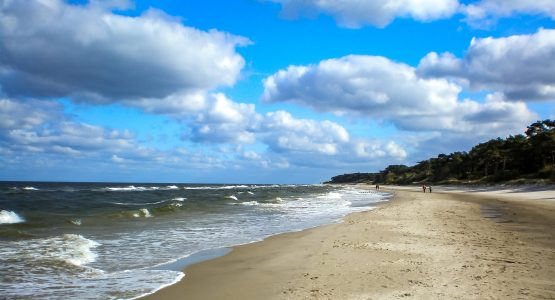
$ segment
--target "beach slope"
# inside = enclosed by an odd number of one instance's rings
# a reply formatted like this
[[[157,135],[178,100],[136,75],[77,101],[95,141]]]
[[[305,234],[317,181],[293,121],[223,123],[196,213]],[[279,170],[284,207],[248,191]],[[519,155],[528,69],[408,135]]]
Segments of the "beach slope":
[[[394,199],[371,211],[349,215],[342,223],[271,237],[262,242],[235,247],[231,253],[222,257],[190,266],[185,271],[187,276],[182,281],[148,296],[143,299],[399,299],[555,299],[555,192],[547,191],[534,199],[527,199],[526,194],[508,197],[502,193],[443,192],[429,194],[417,189],[392,189]]]

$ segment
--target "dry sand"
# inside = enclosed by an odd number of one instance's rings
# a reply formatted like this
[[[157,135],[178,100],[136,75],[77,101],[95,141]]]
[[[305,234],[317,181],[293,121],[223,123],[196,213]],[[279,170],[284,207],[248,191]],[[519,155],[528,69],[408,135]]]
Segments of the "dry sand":
[[[407,299],[555,299],[555,200],[555,192],[547,190],[539,194],[522,193],[520,197],[508,196],[506,192],[484,191],[455,191],[425,194],[418,188],[391,188],[395,193],[394,199],[369,212],[353,214],[345,218],[343,223],[325,226],[300,232],[278,235],[257,243],[235,247],[231,253],[222,257],[190,266],[185,270],[186,276],[181,282],[161,290],[145,299]]]

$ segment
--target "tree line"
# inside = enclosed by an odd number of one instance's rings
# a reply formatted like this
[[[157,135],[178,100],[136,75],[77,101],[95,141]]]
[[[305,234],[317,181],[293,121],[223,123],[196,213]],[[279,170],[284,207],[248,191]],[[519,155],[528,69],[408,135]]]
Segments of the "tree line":
[[[555,181],[555,121],[549,119],[535,122],[528,127],[524,134],[520,134],[503,139],[499,138],[475,145],[470,151],[455,152],[448,154],[440,154],[436,157],[421,161],[414,166],[398,165],[390,165],[380,172],[374,173],[359,173],[345,174],[333,177],[329,183],[342,183],[371,182],[375,184],[448,183],[477,183],[537,180]]]

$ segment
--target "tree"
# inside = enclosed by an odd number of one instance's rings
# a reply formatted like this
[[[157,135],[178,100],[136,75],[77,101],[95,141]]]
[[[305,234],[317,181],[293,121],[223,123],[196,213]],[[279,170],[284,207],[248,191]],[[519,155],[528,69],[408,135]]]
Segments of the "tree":
[[[530,141],[532,147],[532,151],[535,156],[535,162],[538,169],[546,167],[548,163],[553,166],[555,165],[555,121],[547,119],[548,120],[538,121],[527,127],[526,134]]]
[[[375,183],[387,183],[404,184],[416,182],[437,182],[455,180],[476,180],[499,181],[513,179],[521,177],[530,178],[550,178],[555,179],[555,121],[550,120],[536,121],[528,127],[524,135],[520,134],[503,139],[501,138],[493,139],[475,146],[468,152],[456,152],[449,154],[440,154],[436,157],[421,161],[414,166],[398,165],[390,165],[378,173],[365,173],[347,174],[334,177],[333,182],[357,182],[374,180]]]

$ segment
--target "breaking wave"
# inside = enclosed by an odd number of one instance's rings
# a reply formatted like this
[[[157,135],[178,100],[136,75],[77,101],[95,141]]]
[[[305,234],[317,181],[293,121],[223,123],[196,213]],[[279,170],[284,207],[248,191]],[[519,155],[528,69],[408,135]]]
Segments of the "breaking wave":
[[[17,247],[20,251],[10,251],[4,255],[9,259],[13,259],[24,260],[28,263],[37,267],[55,264],[55,262],[69,264],[75,266],[82,266],[95,261],[98,255],[91,250],[101,245],[99,243],[88,239],[80,235],[72,234],[63,234],[63,235],[45,239],[38,239],[20,241],[21,247]]]
[[[26,221],[20,216],[14,212],[12,211],[5,210],[1,210],[0,213],[0,224],[8,224],[21,223]]]
[[[138,211],[138,212],[133,214],[133,217],[137,217],[135,218],[142,217],[146,217],[144,218],[152,217],[148,209],[144,208],[143,208]]]

